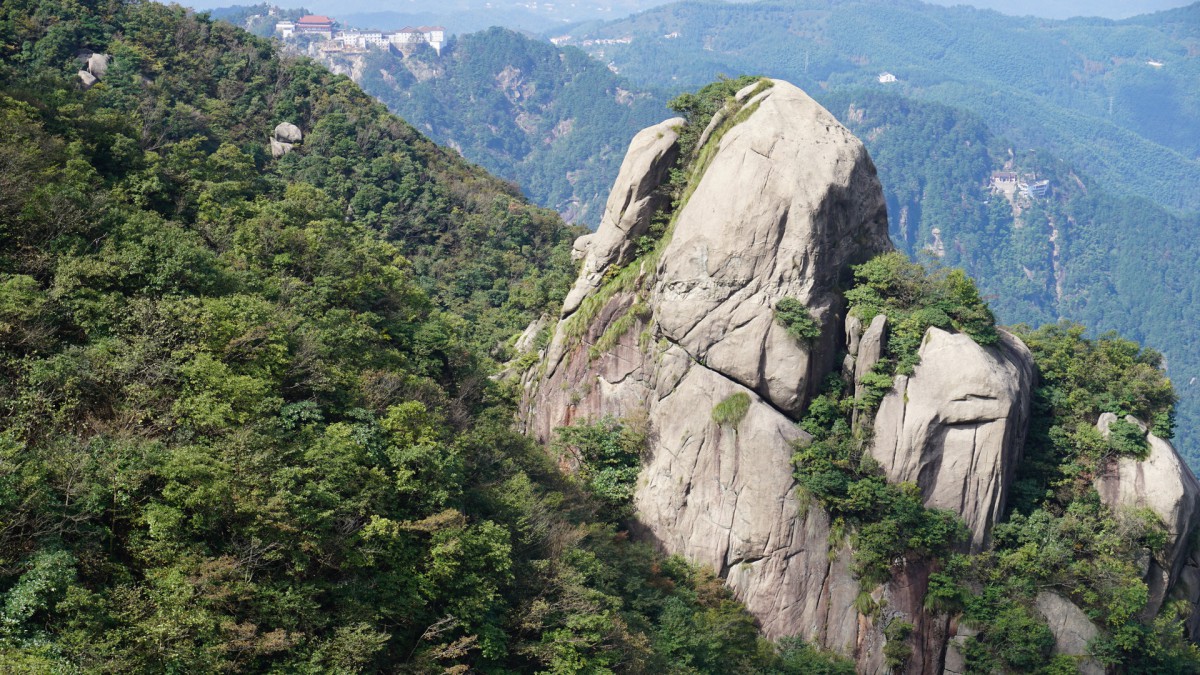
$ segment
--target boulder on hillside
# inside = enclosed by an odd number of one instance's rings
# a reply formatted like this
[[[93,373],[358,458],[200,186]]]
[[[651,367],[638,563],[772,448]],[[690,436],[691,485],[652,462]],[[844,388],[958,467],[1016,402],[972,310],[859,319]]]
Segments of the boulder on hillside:
[[[1035,604],[1037,611],[1043,616],[1055,638],[1053,654],[1077,657],[1076,664],[1080,675],[1104,675],[1106,669],[1099,661],[1089,656],[1088,644],[1100,634],[1100,630],[1077,605],[1057,593],[1049,592],[1041,592],[1036,597]]]
[[[293,149],[294,145],[302,141],[303,135],[299,127],[289,122],[282,122],[275,127],[270,142],[272,157],[279,158],[285,155]]]
[[[294,124],[287,122],[282,122],[275,127],[273,135],[275,139],[281,142],[296,144],[302,141],[303,135],[300,128]]]

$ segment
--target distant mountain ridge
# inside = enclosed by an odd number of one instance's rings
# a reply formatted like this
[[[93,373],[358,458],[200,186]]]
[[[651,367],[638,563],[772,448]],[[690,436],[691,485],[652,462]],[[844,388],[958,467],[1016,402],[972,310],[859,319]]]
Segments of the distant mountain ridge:
[[[563,44],[578,44],[643,87],[694,87],[722,73],[754,72],[789,78],[815,92],[849,86],[882,86],[877,79],[886,70],[898,79],[888,86],[912,97],[967,108],[1021,147],[1042,147],[1078,165],[1099,180],[1172,208],[1200,207],[1200,193],[1190,188],[1200,183],[1200,47],[1191,18],[1200,14],[1200,5],[1119,21],[1088,19],[1058,21],[1012,17],[962,6],[949,8],[908,1],[849,0],[833,3],[801,1],[746,4],[689,2],[667,5],[609,23],[584,25],[565,32]]]

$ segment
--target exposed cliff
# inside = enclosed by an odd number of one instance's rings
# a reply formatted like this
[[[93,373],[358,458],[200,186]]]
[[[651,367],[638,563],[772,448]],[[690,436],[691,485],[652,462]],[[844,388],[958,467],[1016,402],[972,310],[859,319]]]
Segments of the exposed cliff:
[[[931,576],[943,563],[906,555],[891,560],[889,577],[882,584],[860,584],[846,522],[798,487],[793,465],[794,448],[811,442],[798,423],[829,373],[841,372],[850,389],[858,456],[868,453],[889,481],[913,484],[924,507],[952,511],[969,532],[957,546],[964,553],[986,550],[1006,509],[1030,426],[1036,364],[1030,351],[1018,337],[993,329],[985,307],[988,339],[951,329],[960,324],[937,307],[890,318],[885,308],[849,318],[844,290],[852,286],[851,267],[890,250],[883,196],[870,159],[859,141],[799,89],[779,80],[745,87],[697,134],[675,118],[635,136],[598,231],[575,242],[582,269],[540,363],[525,374],[523,420],[528,432],[548,442],[555,428],[608,416],[646,419],[649,443],[633,498],[636,529],[668,551],[714,567],[749,608],[768,637],[800,636],[854,657],[861,672],[883,672],[898,665],[910,672],[937,673],[966,663],[956,647],[975,639],[953,617],[958,609],[927,610]],[[1146,472],[1171,473],[1185,496],[1157,508],[1173,538],[1159,565],[1166,573],[1146,616],[1154,617],[1166,596],[1181,597],[1200,585],[1200,573],[1179,552],[1197,509],[1195,481],[1164,442],[1171,459],[1133,461],[1107,488],[1111,505],[1146,502]],[[912,362],[892,376],[880,370],[892,339],[911,345]],[[679,153],[688,176],[671,207],[666,185]],[[1081,642],[1065,635],[1043,647],[1066,653]],[[666,215],[670,220],[657,242],[653,223]],[[1055,618],[1051,624],[1085,632],[1077,623]],[[679,147],[687,136],[700,138],[694,149]],[[1029,600],[1029,612],[1054,603]]]

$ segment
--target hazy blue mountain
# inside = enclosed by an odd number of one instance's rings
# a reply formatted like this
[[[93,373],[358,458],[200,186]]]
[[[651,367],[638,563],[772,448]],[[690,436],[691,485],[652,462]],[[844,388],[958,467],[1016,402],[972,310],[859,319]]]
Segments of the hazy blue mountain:
[[[1113,19],[1121,19],[1147,13],[1171,9],[1187,3],[1178,0],[971,0],[930,0],[934,4],[949,6],[966,5],[984,9],[990,9],[1013,16],[1032,16],[1056,19],[1065,19],[1075,17],[1103,17]]]
[[[644,87],[687,88],[709,81],[719,73],[755,72],[785,78],[815,92],[849,86],[886,88],[916,98],[970,109],[1019,147],[1049,150],[1072,162],[1105,183],[1172,208],[1196,208],[1200,202],[1200,92],[1200,60],[1195,46],[1200,5],[1123,21],[1080,19],[1062,22],[1009,16],[965,7],[946,8],[912,1],[892,2],[860,0],[832,3],[801,0],[738,5],[710,2],[691,2],[663,6],[619,21],[576,27],[569,39]],[[895,82],[879,82],[886,72]]]

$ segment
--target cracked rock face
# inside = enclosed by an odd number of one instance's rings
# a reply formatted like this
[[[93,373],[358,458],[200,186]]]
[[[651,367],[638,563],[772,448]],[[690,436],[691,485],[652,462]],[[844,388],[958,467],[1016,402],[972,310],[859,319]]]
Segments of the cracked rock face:
[[[608,200],[600,225],[596,232],[580,237],[574,244],[573,256],[584,260],[581,272],[564,303],[561,315],[566,316],[577,310],[583,299],[600,287],[604,271],[613,266],[620,266],[630,261],[638,238],[645,234],[653,214],[670,198],[657,189],[665,180],[678,155],[678,130],[685,121],[681,118],[673,118],[641,131],[632,140]]]
[[[1150,598],[1143,613],[1143,617],[1154,617],[1169,597],[1180,597],[1196,605],[1200,598],[1200,570],[1197,566],[1197,554],[1190,550],[1189,541],[1191,533],[1200,523],[1200,484],[1170,442],[1151,433],[1146,433],[1149,454],[1142,460],[1126,456],[1110,460],[1105,472],[1096,479],[1096,487],[1103,501],[1113,509],[1148,508],[1161,519],[1167,530],[1168,544],[1164,551],[1149,557],[1144,577],[1150,591]],[[1106,438],[1109,434],[1109,426],[1118,419],[1111,413],[1103,413],[1096,425]],[[1188,624],[1193,639],[1199,638],[1196,614]],[[1146,431],[1146,424],[1128,415],[1125,419]]]
[[[980,551],[989,540],[992,527],[1003,514],[1008,489],[1023,447],[1030,414],[1030,396],[1034,381],[1033,357],[1026,346],[1012,335],[1002,332],[998,346],[982,347],[965,334],[952,334],[937,328],[929,328],[920,347],[920,361],[911,376],[897,376],[892,390],[885,396],[876,415],[871,452],[893,482],[911,482],[921,488],[927,507],[951,509],[962,517],[972,532],[971,549]]]
[[[770,639],[796,635],[854,658],[859,673],[886,673],[883,626],[895,618],[913,623],[908,673],[963,672],[968,627],[922,609],[931,566],[921,559],[899,562],[889,582],[869,592],[877,610],[866,616],[855,611],[862,590],[851,572],[852,554],[844,540],[832,541],[829,515],[797,494],[791,459],[794,442],[807,440],[795,423],[824,376],[836,369],[857,383],[886,352],[888,319],[879,315],[868,326],[849,316],[838,288],[848,286],[850,266],[890,249],[882,191],[863,146],[803,92],[778,80],[771,88],[747,87],[705,130],[711,162],[700,175],[657,255],[636,259],[637,243],[665,198],[660,188],[675,161],[680,120],[670,120],[637,134],[620,171],[599,230],[575,242],[582,269],[540,362],[523,375],[522,421],[527,432],[546,443],[556,428],[609,416],[645,421],[649,444],[634,496],[637,534],[720,573]],[[1004,506],[1028,428],[1035,375],[1032,356],[1021,340],[1002,332],[999,345],[983,347],[964,335],[929,329],[913,374],[897,377],[874,417],[871,453],[892,481],[910,481],[920,488],[928,506],[954,510],[967,522],[973,551],[985,547]],[[1200,486],[1167,442],[1152,436],[1147,460],[1120,459],[1096,485],[1107,504],[1150,508],[1167,523],[1172,543],[1162,560],[1147,558],[1147,577],[1155,610],[1168,598],[1200,599],[1200,556],[1184,546],[1200,505]],[[1069,599],[1046,593],[1036,599],[1055,631],[1057,653],[1080,653],[1090,625]],[[821,331],[811,342],[797,341],[775,317],[774,308],[786,296],[803,302]],[[749,401],[744,416],[714,421],[713,409],[735,394]],[[1187,625],[1194,635],[1200,631],[1200,612]],[[536,326],[520,342],[531,349]]]
[[[845,306],[837,288],[849,279],[849,267],[888,249],[886,208],[873,165],[861,143],[801,90],[777,81],[742,108],[741,121],[719,133],[714,123],[707,134],[717,149],[687,203],[676,213],[673,230],[655,266],[631,259],[636,238],[646,231],[654,209],[649,208],[675,157],[678,120],[669,120],[637,135],[624,162],[599,230],[575,245],[584,266],[542,364],[527,375],[524,421],[528,432],[546,442],[557,427],[599,418],[645,416],[651,441],[634,497],[640,533],[667,550],[718,570],[772,638],[799,634],[848,653],[879,654],[880,635],[852,608],[860,587],[849,572],[849,551],[830,548],[828,515],[796,498],[791,443],[806,436],[794,423],[821,380],[833,368],[844,333]],[[775,303],[787,296],[802,301],[823,330],[810,345],[792,338],[774,316]],[[733,394],[747,395],[751,405],[742,419],[719,424],[712,417],[713,408]],[[603,287],[618,265],[637,265],[637,281],[616,293]],[[565,330],[582,304],[601,302],[584,330]],[[646,308],[622,331],[635,304]],[[744,104],[754,87],[738,93]]]
[[[886,208],[873,165],[861,143],[799,88],[779,81],[746,106],[754,112],[719,138],[719,149],[678,219],[670,242],[663,254],[655,289],[658,329],[709,368],[751,389],[789,416],[799,415],[824,374],[832,370],[842,330],[844,304],[835,289],[840,280],[846,280],[848,268],[892,247],[887,236]],[[812,346],[798,342],[773,317],[772,307],[785,296],[800,300],[825,330]]]

